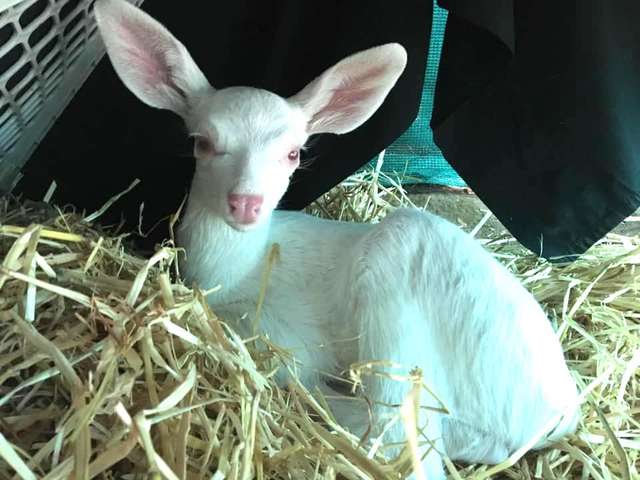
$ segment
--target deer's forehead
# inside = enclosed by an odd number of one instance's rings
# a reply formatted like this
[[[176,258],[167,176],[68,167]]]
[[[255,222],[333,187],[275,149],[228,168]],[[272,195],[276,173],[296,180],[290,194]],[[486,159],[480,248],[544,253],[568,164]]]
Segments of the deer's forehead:
[[[203,105],[199,121],[199,129],[208,131],[219,141],[230,146],[265,147],[280,143],[303,143],[306,139],[306,121],[301,110],[277,95],[267,91],[257,89],[241,87],[233,87],[215,92]]]

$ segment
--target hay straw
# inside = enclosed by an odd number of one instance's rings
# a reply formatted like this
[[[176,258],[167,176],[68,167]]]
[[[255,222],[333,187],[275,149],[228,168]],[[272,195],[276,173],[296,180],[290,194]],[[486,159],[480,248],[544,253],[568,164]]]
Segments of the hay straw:
[[[57,189],[57,184],[54,179],[51,183],[43,198],[43,202],[46,203],[50,203],[51,200],[54,194]]]
[[[84,223],[92,223],[100,217],[116,202],[123,196],[129,192],[139,184],[140,180],[136,178],[130,185],[129,187],[120,193],[111,198],[101,207],[96,211],[89,215],[84,218]]]
[[[275,386],[273,378],[276,368],[292,368],[289,354],[260,335],[244,340],[208,307],[205,292],[191,290],[176,279],[178,250],[169,241],[150,259],[140,258],[125,249],[125,235],[108,234],[75,213],[2,200],[0,207],[0,479],[116,478],[259,479],[400,479],[410,472],[417,455],[415,441],[396,458],[384,460],[376,438],[364,443],[338,426],[323,401],[294,381],[286,391]],[[639,477],[640,455],[640,298],[640,238],[611,234],[572,264],[551,264],[532,255],[507,236],[483,240],[496,257],[518,275],[547,310],[563,344],[568,363],[585,398],[579,431],[546,451],[514,454],[506,463],[493,467],[454,464],[444,459],[452,478],[634,479]],[[374,170],[357,174],[318,200],[309,210],[318,215],[350,221],[379,222],[394,206],[411,204],[398,182]],[[411,432],[416,415],[409,398],[403,410],[403,419]],[[376,363],[353,367],[357,375],[376,374]]]

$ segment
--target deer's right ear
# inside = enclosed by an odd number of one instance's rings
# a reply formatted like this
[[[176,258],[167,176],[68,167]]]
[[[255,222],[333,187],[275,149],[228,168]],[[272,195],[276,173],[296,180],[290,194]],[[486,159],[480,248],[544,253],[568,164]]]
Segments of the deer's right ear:
[[[404,70],[407,60],[407,54],[404,48],[398,44],[392,43],[368,49],[347,57],[326,71],[289,100],[302,108],[308,118],[308,126],[307,130],[309,134],[324,133],[342,134],[352,131],[370,118],[380,106]]]
[[[195,63],[184,45],[180,42],[160,23],[141,10],[124,0],[97,0],[94,7],[97,24],[112,63],[118,75],[125,85],[143,102],[155,108],[171,110],[184,117],[189,114],[190,103],[197,94],[211,88],[204,75]]]

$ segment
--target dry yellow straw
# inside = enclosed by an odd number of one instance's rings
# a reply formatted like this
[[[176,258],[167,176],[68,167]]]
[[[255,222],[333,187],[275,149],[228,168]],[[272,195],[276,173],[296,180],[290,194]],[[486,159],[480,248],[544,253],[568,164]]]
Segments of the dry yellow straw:
[[[272,379],[277,368],[296,370],[285,350],[258,335],[248,341],[240,338],[233,328],[234,319],[221,319],[206,305],[206,292],[194,291],[175,277],[177,250],[169,246],[161,247],[151,259],[141,258],[123,248],[122,236],[107,234],[78,215],[53,210],[46,219],[31,207],[0,201],[0,478],[52,479],[73,478],[123,478],[127,475],[147,475],[151,478],[242,479],[401,479],[416,462],[416,440],[409,437],[414,458],[383,459],[381,444],[374,438],[363,443],[334,423],[325,403],[294,382],[288,390],[279,389]],[[500,466],[455,465],[444,459],[453,479],[480,479],[493,475],[514,479],[640,479],[640,332],[640,238],[610,234],[576,262],[564,265],[549,264],[520,247],[511,237],[483,239],[495,256],[519,276],[545,308],[560,337],[570,368],[585,397],[579,431],[548,450],[516,453]],[[362,172],[325,195],[309,209],[316,214],[349,221],[377,222],[396,206],[411,203],[397,182],[378,172]],[[417,418],[412,396],[403,411],[410,432]],[[268,299],[269,266],[278,256],[268,261],[259,304]],[[361,375],[377,374],[374,368],[353,368]],[[372,359],[372,366],[386,359]]]

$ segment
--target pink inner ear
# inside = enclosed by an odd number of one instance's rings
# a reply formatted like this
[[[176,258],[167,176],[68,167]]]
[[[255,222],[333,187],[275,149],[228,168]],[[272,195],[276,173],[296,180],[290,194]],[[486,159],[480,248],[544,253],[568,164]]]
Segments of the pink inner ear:
[[[127,68],[135,69],[147,89],[155,89],[160,85],[165,85],[175,89],[175,85],[172,78],[172,70],[166,60],[166,52],[170,46],[166,45],[166,40],[158,37],[154,30],[147,27],[144,23],[133,21],[127,18],[121,18],[119,22],[115,22],[115,33],[126,52],[124,60],[127,64]]]
[[[382,86],[378,80],[384,77],[387,72],[387,66],[383,65],[369,68],[351,77],[348,72],[341,72],[344,76],[341,83],[330,91],[328,102],[318,111],[313,116],[310,123],[315,126],[332,123],[337,120],[357,116],[370,108],[371,104],[377,100],[379,91]]]
[[[377,90],[375,87],[365,88],[359,88],[355,84],[352,89],[341,89],[335,90],[330,102],[327,106],[327,111],[344,111],[350,109],[357,109],[358,105],[366,102],[374,95]]]
[[[333,90],[329,102],[312,117],[311,124],[321,124],[326,122],[330,122],[338,117],[351,117],[360,113],[361,111],[366,109],[377,91],[379,87],[359,88],[357,84],[353,84],[348,88],[343,87]]]

